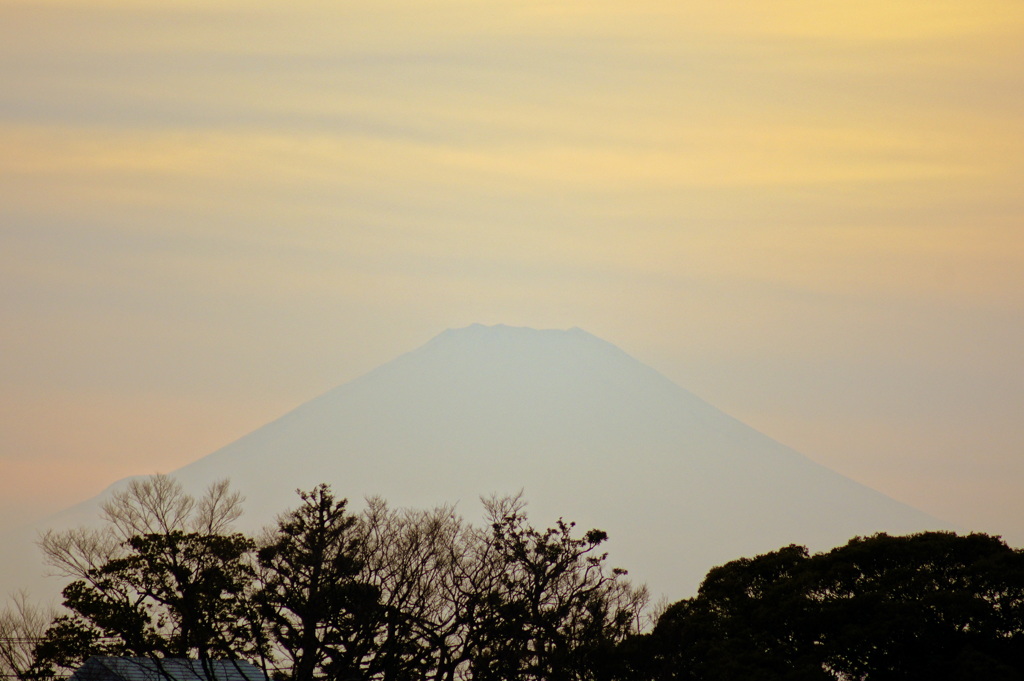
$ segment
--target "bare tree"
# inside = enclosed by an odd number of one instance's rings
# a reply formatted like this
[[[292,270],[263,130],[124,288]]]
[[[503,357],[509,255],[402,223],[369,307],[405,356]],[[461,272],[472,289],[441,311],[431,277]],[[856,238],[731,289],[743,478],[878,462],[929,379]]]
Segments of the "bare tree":
[[[120,553],[122,541],[108,528],[102,529],[81,527],[60,531],[48,530],[43,534],[39,542],[45,563],[61,576],[92,581],[90,576]]]
[[[54,609],[41,606],[30,601],[27,592],[21,591],[13,595],[8,606],[0,614],[0,678],[24,680],[28,678],[35,659],[34,650],[56,613]]]
[[[478,680],[520,679],[534,681],[574,681],[598,677],[614,653],[615,646],[640,629],[642,612],[647,600],[646,588],[634,588],[624,579],[625,570],[605,567],[607,554],[596,551],[607,539],[605,531],[593,529],[574,537],[574,523],[559,520],[554,527],[538,531],[529,524],[520,497],[486,499],[491,531],[488,541],[496,574],[491,590],[479,596],[480,609],[472,623],[471,638],[477,647],[472,656],[472,677]]]
[[[521,495],[484,499],[490,525],[482,529],[467,524],[448,506],[428,511],[392,510],[380,499],[371,499],[364,516],[363,578],[380,592],[382,622],[366,651],[365,678],[411,678],[453,681],[464,679],[587,679],[620,641],[639,630],[647,593],[624,580],[625,571],[604,567],[605,554],[595,553],[607,534],[593,529],[580,538],[572,536],[573,524],[561,522],[554,528],[537,532],[527,522]]]
[[[144,478],[131,480],[124,489],[114,492],[112,498],[103,504],[101,516],[105,523],[101,528],[77,528],[61,531],[47,530],[39,541],[46,563],[60,575],[93,583],[98,570],[112,560],[123,556],[128,541],[134,537],[150,535],[166,535],[176,532],[193,532],[210,535],[225,534],[241,515],[243,498],[239,493],[231,490],[229,481],[221,480],[211,484],[199,500],[185,492],[179,481],[166,475],[158,474]]]
[[[169,476],[158,474],[144,478],[131,480],[125,489],[117,491],[102,507],[102,516],[122,539],[149,534],[167,534],[174,531],[196,532],[208,534],[220,534],[226,532],[242,513],[241,503],[244,499],[238,492],[232,491],[228,480],[219,480],[209,486],[202,497],[197,499],[185,492],[180,482]]]
[[[393,510],[379,498],[370,499],[366,510],[357,517],[345,514],[345,500],[337,500],[323,484],[311,492],[300,492],[303,506],[280,517],[277,531],[265,536],[260,553],[263,587],[260,596],[285,665],[277,671],[295,681],[339,681],[353,678],[374,679],[454,679],[469,657],[466,642],[468,601],[477,592],[467,579],[475,573],[472,559],[481,535],[458,517],[450,506],[428,510]]]
[[[390,509],[382,499],[370,499],[362,518],[364,530],[363,580],[380,592],[380,620],[373,645],[367,647],[363,666],[372,678],[444,678],[446,671],[458,666],[458,645],[462,627],[455,583],[464,546],[471,535],[469,529],[451,507],[443,506],[428,511]]]

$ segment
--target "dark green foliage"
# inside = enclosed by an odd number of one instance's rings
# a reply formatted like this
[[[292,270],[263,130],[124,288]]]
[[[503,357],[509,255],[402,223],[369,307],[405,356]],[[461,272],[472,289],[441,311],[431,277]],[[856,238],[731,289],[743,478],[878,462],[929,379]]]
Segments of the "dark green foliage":
[[[697,596],[675,604],[663,614],[652,634],[643,641],[652,663],[640,671],[639,678],[676,679],[856,679],[864,681],[991,679],[1024,679],[1024,555],[996,538],[979,534],[926,533],[902,537],[880,535],[856,539],[832,551],[811,556],[801,547],[792,546],[751,559],[740,559],[710,571]]]

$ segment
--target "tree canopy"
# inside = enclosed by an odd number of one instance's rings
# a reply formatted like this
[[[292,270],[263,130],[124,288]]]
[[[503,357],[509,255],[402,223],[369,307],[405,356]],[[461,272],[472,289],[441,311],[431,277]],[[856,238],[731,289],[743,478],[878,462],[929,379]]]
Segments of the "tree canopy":
[[[625,583],[623,571],[605,567],[606,555],[594,553],[607,536],[598,529],[576,536],[572,524],[560,520],[553,529],[536,530],[529,524],[519,499],[494,499],[488,503],[490,527],[468,525],[447,506],[427,511],[390,509],[383,500],[372,499],[364,512],[352,515],[326,484],[299,493],[299,504],[256,540],[231,530],[241,500],[223,483],[214,484],[202,497],[193,498],[167,476],[133,482],[104,507],[105,527],[46,534],[41,543],[49,562],[73,580],[63,589],[65,611],[54,618],[32,653],[31,664],[13,656],[15,673],[20,679],[50,679],[77,668],[90,655],[250,660],[278,679],[293,681],[512,679],[591,679],[597,649],[606,651],[636,632],[646,593]]]
[[[56,618],[37,648],[33,676],[54,676],[62,669],[75,669],[90,655],[192,657],[200,659],[224,657],[260,658],[266,654],[266,641],[252,605],[256,576],[250,556],[256,547],[252,539],[226,530],[240,512],[240,497],[230,492],[226,482],[214,483],[199,500],[185,493],[179,484],[163,475],[133,482],[103,507],[107,523],[102,529],[47,533],[40,543],[49,562],[74,580],[63,589],[65,612]]]
[[[0,616],[0,673],[24,681],[44,681],[67,674],[91,655],[249,660],[278,681],[690,681],[743,680],[940,681],[1024,679],[1024,552],[990,535],[931,532],[905,536],[873,535],[817,555],[796,544],[711,569],[696,595],[665,607],[651,630],[645,631],[647,592],[629,583],[623,570],[607,567],[606,533],[596,528],[582,533],[565,519],[541,530],[530,524],[520,497],[485,499],[486,523],[467,523],[450,508],[396,509],[375,498],[356,514],[324,484],[298,494],[298,503],[255,539],[232,530],[242,499],[224,482],[214,484],[202,496],[192,497],[169,477],[133,481],[104,506],[105,525],[99,529],[47,533],[41,542],[49,563],[68,577],[62,611],[53,614],[31,605],[23,595]]]
[[[642,676],[661,679],[856,679],[864,681],[1024,678],[1024,555],[991,535],[932,532],[906,536],[876,535],[852,540],[844,546],[813,556],[803,547],[791,546],[753,558],[736,560],[710,571],[696,597],[673,604],[660,618],[643,649],[650,658]]]

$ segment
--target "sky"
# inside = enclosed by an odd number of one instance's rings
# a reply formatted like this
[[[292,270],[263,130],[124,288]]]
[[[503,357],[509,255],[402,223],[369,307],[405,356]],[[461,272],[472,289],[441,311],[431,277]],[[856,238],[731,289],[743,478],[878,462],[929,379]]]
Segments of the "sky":
[[[412,1],[0,0],[0,529],[62,509],[129,475],[172,471],[451,328],[479,322],[557,328],[579,326],[617,345],[725,411],[835,470],[955,524],[1024,545],[1024,224],[1024,5],[1017,0],[832,0]]]

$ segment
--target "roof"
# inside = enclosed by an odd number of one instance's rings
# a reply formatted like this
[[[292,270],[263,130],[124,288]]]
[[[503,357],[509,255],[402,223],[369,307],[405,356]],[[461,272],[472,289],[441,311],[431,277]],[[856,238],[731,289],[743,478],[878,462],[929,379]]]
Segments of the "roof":
[[[251,663],[238,660],[199,660],[180,658],[136,658],[114,657],[91,657],[71,676],[71,681],[267,681],[266,675]]]

